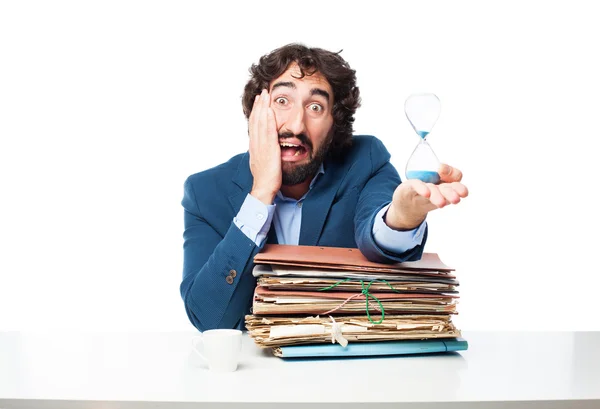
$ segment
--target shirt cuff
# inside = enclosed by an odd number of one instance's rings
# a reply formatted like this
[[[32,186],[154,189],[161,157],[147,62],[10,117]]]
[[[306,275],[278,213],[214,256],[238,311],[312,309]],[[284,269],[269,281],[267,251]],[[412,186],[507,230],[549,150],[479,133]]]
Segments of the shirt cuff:
[[[415,229],[403,231],[394,230],[387,226],[384,220],[384,217],[390,205],[389,203],[377,213],[373,226],[373,234],[376,244],[385,250],[397,254],[401,254],[412,249],[418,245],[422,244],[424,233],[427,224],[425,220],[417,227]]]
[[[266,205],[252,195],[248,194],[239,211],[233,221],[239,229],[259,247],[266,238],[271,225],[275,209],[275,205]]]

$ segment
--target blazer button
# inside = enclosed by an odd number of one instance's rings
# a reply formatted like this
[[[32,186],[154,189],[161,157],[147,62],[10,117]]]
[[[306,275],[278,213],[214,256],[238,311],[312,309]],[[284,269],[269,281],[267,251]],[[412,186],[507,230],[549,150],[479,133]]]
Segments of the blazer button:
[[[234,280],[232,276],[228,276],[227,275],[226,280],[228,284],[232,284]]]
[[[230,269],[229,275],[233,278],[235,278],[237,274],[237,272],[236,271],[232,269],[231,271]]]

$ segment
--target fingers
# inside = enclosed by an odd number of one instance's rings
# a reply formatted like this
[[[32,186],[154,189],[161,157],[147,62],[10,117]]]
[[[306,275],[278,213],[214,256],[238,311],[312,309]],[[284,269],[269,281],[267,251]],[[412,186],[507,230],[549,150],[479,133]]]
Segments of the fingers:
[[[255,98],[252,110],[249,119],[248,129],[249,135],[249,142],[251,147],[256,144],[255,135],[257,135],[257,125],[258,121],[257,120],[259,108],[258,109],[259,103],[259,94]]]
[[[256,95],[252,111],[249,118],[249,128],[250,144],[256,144],[255,138],[258,133],[258,119],[260,116],[260,108],[261,104],[260,95]]]
[[[447,203],[445,197],[440,192],[437,186],[433,184],[423,182],[417,179],[409,179],[400,185],[407,185],[411,187],[413,192],[412,194],[418,197],[415,203],[421,206],[430,207],[430,203],[435,208],[444,207]]]
[[[267,107],[267,130],[269,137],[269,139],[273,139],[278,142],[278,136],[276,124],[275,115],[273,109],[269,107]]]
[[[259,99],[260,95],[256,95],[254,100],[253,105],[249,118],[249,128],[250,128],[254,125],[255,121],[256,113],[257,109],[256,109]]]
[[[438,208],[442,208],[448,204],[447,200],[443,193],[437,185],[429,184],[427,184],[427,188],[428,187],[430,191],[430,195],[429,199],[432,204]]]
[[[466,186],[459,182],[447,183],[443,183],[439,185],[435,185],[431,183],[425,183],[416,179],[411,179],[403,183],[410,185],[415,194],[424,198],[428,199],[431,204],[437,208],[442,208],[450,204],[457,204],[464,198],[468,196],[468,190]]]
[[[268,105],[268,101],[269,95],[264,89],[259,98],[260,99],[258,115],[257,122],[257,132],[256,137],[261,139],[263,143],[267,134],[267,113],[269,108]]]
[[[434,204],[439,208],[443,207],[449,204],[457,204],[464,198],[468,196],[468,190],[465,185],[457,182],[454,182],[449,184],[432,185],[430,188],[432,191],[430,201]]]
[[[457,192],[450,186],[452,185],[445,184],[444,185],[440,185],[438,186],[438,190],[442,196],[443,196],[446,203],[447,204],[457,204],[460,202],[461,198]]]
[[[444,207],[447,203],[445,196],[440,190],[438,186],[431,183],[426,183],[421,181],[417,179],[409,179],[405,183],[409,184],[417,195],[427,199],[436,207],[439,208]]]
[[[266,141],[269,135],[267,132],[271,129],[268,116],[271,109],[270,104],[269,93],[264,89],[259,95],[255,96],[253,107],[249,119],[249,127],[250,145],[258,146]]]
[[[431,192],[427,184],[417,179],[410,179],[404,182],[405,183],[409,185],[410,185],[416,194],[423,197],[428,198],[430,197]]]
[[[438,172],[440,176],[441,182],[447,183],[456,182],[460,182],[463,176],[461,171],[446,164],[441,164]]]
[[[468,189],[464,184],[456,182],[454,182],[450,184],[450,185],[455,192],[462,198],[466,198],[469,194]]]
[[[461,171],[446,164],[441,164],[439,170],[440,179],[442,183],[438,187],[440,193],[446,200],[448,204],[456,204],[460,202],[461,198],[464,198],[468,196],[468,190],[466,186],[459,182],[461,181],[463,176]]]

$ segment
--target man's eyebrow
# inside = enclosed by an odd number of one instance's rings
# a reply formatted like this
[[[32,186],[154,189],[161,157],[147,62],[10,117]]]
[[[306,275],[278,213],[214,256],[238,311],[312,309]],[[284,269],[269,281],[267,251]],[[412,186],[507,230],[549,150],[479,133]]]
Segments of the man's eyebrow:
[[[288,87],[294,89],[296,88],[295,84],[292,82],[285,82],[281,81],[274,84],[271,90],[272,93],[276,88],[281,87]]]
[[[322,96],[328,100],[326,101],[329,101],[330,95],[328,92],[322,89],[318,88],[313,88],[310,93],[312,94],[310,95],[318,95]]]

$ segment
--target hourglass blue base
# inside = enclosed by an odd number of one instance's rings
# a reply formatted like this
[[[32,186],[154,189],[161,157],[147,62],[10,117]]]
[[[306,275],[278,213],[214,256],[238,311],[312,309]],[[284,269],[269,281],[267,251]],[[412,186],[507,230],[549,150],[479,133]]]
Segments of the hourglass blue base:
[[[440,182],[440,177],[438,173],[433,171],[424,171],[414,170],[412,171],[407,171],[406,174],[407,179],[418,179],[426,183],[430,183],[437,184]]]

